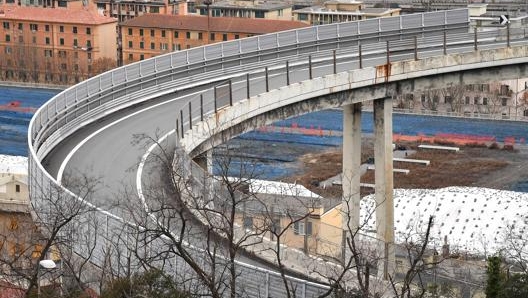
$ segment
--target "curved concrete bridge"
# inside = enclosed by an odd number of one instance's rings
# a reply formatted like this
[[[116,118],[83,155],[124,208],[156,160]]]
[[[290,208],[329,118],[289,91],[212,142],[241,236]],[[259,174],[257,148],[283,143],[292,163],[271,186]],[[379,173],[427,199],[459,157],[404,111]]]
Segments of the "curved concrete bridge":
[[[176,143],[192,158],[241,133],[286,117],[333,107],[344,107],[344,138],[343,199],[348,204],[352,230],[359,220],[359,177],[356,173],[359,163],[361,102],[374,100],[375,134],[376,199],[380,207],[376,211],[379,238],[383,240],[386,260],[381,271],[386,273],[391,269],[394,239],[392,205],[392,108],[391,95],[403,92],[439,87],[458,82],[473,83],[527,76],[528,49],[523,32],[500,30],[480,33],[469,30],[467,9],[306,28],[211,45],[165,55],[115,69],[74,86],[57,95],[37,111],[30,124],[28,139],[30,148],[30,182],[31,198],[37,213],[45,209],[45,194],[54,193],[64,176],[76,169],[92,169],[94,175],[104,178],[108,188],[96,191],[87,203],[97,209],[97,218],[106,223],[95,251],[102,251],[108,242],[114,241],[112,231],[129,223],[119,210],[106,211],[108,202],[119,188],[119,182],[141,185],[141,177],[136,179],[137,170],[128,171],[145,152],[129,147],[133,133],[156,132],[168,133],[176,127]],[[251,270],[251,274],[242,275],[248,286],[254,285],[255,295],[265,292],[272,297],[274,289],[280,292],[280,279],[271,272],[241,263],[240,270]],[[291,278],[292,282],[303,284],[305,296],[313,296],[327,287]],[[103,261],[97,253],[91,259],[96,263]],[[267,276],[263,291],[259,284],[263,276]],[[80,200],[74,193],[67,192],[71,200]],[[176,261],[177,266],[185,267],[184,263]]]

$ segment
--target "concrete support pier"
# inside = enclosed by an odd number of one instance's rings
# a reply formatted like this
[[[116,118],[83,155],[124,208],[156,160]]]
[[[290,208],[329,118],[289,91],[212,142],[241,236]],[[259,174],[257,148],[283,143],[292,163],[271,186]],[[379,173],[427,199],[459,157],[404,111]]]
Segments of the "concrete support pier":
[[[357,233],[359,227],[360,213],[360,180],[361,150],[361,113],[362,103],[357,103],[343,106],[343,150],[342,154],[343,158],[342,167],[342,185],[343,195],[342,199],[343,213],[342,219],[343,235],[343,259],[346,254],[347,248],[346,241],[346,237]]]
[[[388,280],[388,274],[393,274],[395,266],[394,235],[394,214],[393,191],[393,161],[392,138],[392,100],[388,98],[374,100],[374,131],[375,139],[374,143],[375,173],[375,196],[376,206],[376,222],[377,236],[380,241],[379,255],[385,262],[378,262],[378,275]]]

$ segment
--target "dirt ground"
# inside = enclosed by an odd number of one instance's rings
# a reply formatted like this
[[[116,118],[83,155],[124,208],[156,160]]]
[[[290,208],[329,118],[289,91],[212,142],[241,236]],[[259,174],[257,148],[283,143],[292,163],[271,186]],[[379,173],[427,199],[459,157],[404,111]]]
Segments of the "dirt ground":
[[[402,163],[394,162],[394,168],[402,168],[410,170],[409,174],[394,173],[394,188],[426,188],[433,189],[451,186],[470,186],[509,190],[515,183],[528,180],[528,147],[515,147],[513,151],[500,148],[493,149],[482,147],[461,147],[460,152],[448,152],[436,150],[417,150],[415,154],[408,156],[410,158],[430,160],[430,165],[426,166],[418,164]],[[335,186],[323,188],[318,187],[318,182],[323,181],[340,173],[342,165],[341,148],[337,148],[321,153],[303,155],[300,159],[303,165],[301,173],[290,179],[304,185],[313,191],[325,197],[341,197],[341,186]],[[362,159],[364,163],[369,156],[373,156],[372,144],[367,141],[362,150]],[[361,182],[368,183],[374,183],[374,171],[369,171],[361,177]],[[409,149],[416,149],[417,144],[402,144]],[[363,195],[373,191],[362,188]]]

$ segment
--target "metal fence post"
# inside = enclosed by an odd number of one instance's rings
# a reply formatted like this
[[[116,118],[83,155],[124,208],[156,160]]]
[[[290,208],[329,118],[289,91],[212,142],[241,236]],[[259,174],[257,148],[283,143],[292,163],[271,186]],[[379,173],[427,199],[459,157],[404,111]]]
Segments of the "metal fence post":
[[[190,100],[188,104],[189,114],[189,129],[192,129],[192,113],[191,102]]]
[[[289,61],[286,61],[286,84],[289,85],[290,85],[289,67]]]
[[[417,36],[414,36],[414,60],[417,61],[418,59],[418,49],[417,40]]]
[[[447,34],[445,30],[444,29],[443,36],[443,51],[444,55],[447,55]]]
[[[476,52],[478,48],[477,47],[477,39],[478,41],[477,34],[477,28],[474,28],[474,49]]]
[[[336,50],[333,50],[333,73],[336,74],[337,74],[336,56]]]
[[[309,69],[309,78],[311,81],[312,77],[312,58],[310,54],[308,57],[309,61],[308,59]]]
[[[510,21],[507,21],[507,47],[510,48]]]
[[[183,112],[184,111],[180,110],[180,123],[181,135],[182,140],[183,138],[184,133],[183,124]]]
[[[269,293],[270,291],[269,292],[270,282],[270,277],[269,272],[266,272],[265,283],[265,297],[270,297]]]
[[[268,72],[268,68],[266,65],[265,70],[265,80],[266,92],[269,92],[269,79]]]
[[[387,39],[386,44],[386,63],[387,65],[390,64],[390,59],[389,46],[389,42]]]
[[[216,115],[217,112],[217,86],[214,86],[214,111]]]
[[[250,75],[248,72],[246,75],[246,82],[247,96],[248,100],[250,97]]]
[[[362,69],[362,47],[360,43],[358,46],[359,65],[359,68]]]
[[[179,121],[180,120],[176,119],[176,131],[177,139],[181,138],[180,137]]]
[[[232,81],[230,78],[229,82],[229,86],[228,84],[229,90],[229,100],[230,106],[233,106],[233,102],[232,89]]]
[[[203,121],[203,94],[200,94],[200,121]]]

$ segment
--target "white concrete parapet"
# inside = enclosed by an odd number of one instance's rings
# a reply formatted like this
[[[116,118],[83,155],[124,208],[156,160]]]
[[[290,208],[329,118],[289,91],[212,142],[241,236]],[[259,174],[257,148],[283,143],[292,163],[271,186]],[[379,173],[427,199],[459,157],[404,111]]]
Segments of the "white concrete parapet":
[[[460,150],[459,147],[440,146],[434,145],[423,145],[423,144],[418,146],[419,149],[428,149],[445,150],[458,152]]]
[[[430,161],[428,160],[409,159],[403,158],[393,158],[393,161],[396,162],[403,162],[416,163],[423,164],[427,166],[430,165]]]
[[[394,167],[393,172],[398,173],[403,173],[407,175],[410,171],[409,169],[401,169],[395,168]],[[375,166],[374,165],[370,165],[366,167],[368,168],[366,169],[371,170],[375,170]]]

